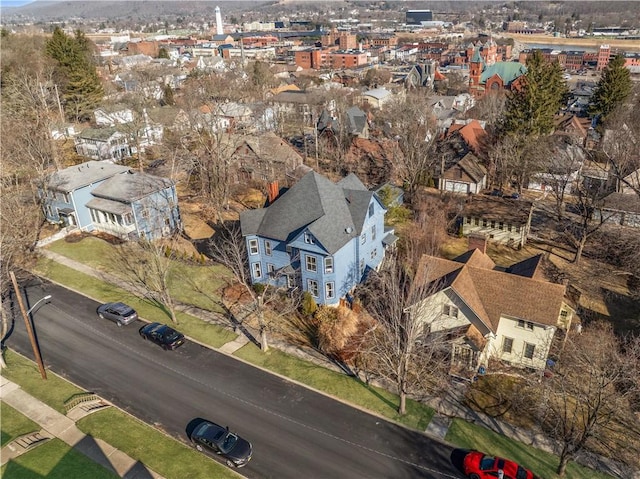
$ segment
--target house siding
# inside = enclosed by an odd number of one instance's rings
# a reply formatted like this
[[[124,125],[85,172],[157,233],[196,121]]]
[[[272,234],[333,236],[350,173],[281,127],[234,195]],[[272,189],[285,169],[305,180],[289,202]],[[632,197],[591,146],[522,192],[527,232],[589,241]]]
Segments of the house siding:
[[[354,238],[357,245],[357,259],[364,259],[365,266],[373,269],[377,269],[383,260],[384,254],[383,246],[381,241],[384,234],[384,215],[387,211],[374,196],[369,204],[370,208],[373,204],[373,215],[369,216],[368,212],[362,229],[358,238]],[[362,245],[362,236],[366,234],[366,241]],[[375,228],[375,239],[373,239],[373,228]]]
[[[533,324],[533,329],[528,329],[525,322],[525,327],[519,327],[517,319],[503,317],[500,320],[495,339],[491,344],[491,349],[490,356],[498,358],[518,366],[529,367],[536,369],[544,369],[552,340],[556,331],[555,327]],[[532,360],[524,356],[526,342],[535,346],[534,354]],[[511,352],[509,353],[503,351],[504,338],[510,338],[513,340]]]
[[[349,234],[345,244],[325,247],[318,238],[313,237],[307,225],[296,231],[294,237],[289,240],[278,241],[265,237],[261,237],[259,233],[245,234],[245,245],[247,249],[252,283],[267,283],[282,287],[287,286],[287,278],[283,275],[267,276],[268,264],[273,264],[276,271],[286,268],[289,275],[295,275],[295,286],[304,291],[309,291],[310,281],[314,281],[317,286],[317,293],[312,295],[318,304],[331,305],[339,305],[341,299],[348,295],[358,283],[362,281],[367,268],[378,269],[384,257],[385,251],[382,241],[385,234],[384,225],[385,209],[374,194],[365,209],[363,204],[352,205],[358,210],[350,213],[360,218],[363,213],[362,227],[355,223],[356,231],[343,231],[339,234]],[[330,257],[333,261],[333,271],[325,272],[325,260]],[[307,269],[307,257],[315,259],[315,272]],[[272,256],[266,255],[265,241],[272,241]],[[258,251],[251,255],[251,245],[255,240],[258,245]],[[327,297],[327,283],[332,285],[333,297]],[[311,234],[314,242],[305,241],[305,236]],[[336,200],[349,203],[350,199],[342,197]],[[365,243],[361,243],[362,232],[366,234]],[[338,248],[333,254],[329,254],[329,249]],[[256,277],[256,268],[259,268],[260,277]],[[372,229],[375,229],[375,239],[372,238]],[[349,194],[347,190],[341,190],[341,194]],[[353,218],[356,223],[362,220]],[[370,207],[373,214],[369,215]]]

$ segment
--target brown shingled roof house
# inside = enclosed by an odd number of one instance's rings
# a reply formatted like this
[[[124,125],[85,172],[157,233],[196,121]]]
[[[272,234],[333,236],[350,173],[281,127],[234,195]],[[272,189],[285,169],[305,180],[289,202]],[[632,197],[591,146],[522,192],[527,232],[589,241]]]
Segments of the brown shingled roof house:
[[[237,147],[231,157],[236,169],[237,181],[242,183],[251,180],[271,182],[278,181],[282,184],[286,184],[293,173],[303,162],[302,156],[284,140],[271,131],[260,135],[246,135],[235,138]]]
[[[565,301],[565,286],[548,282],[544,277],[540,267],[542,255],[538,255],[515,264],[506,269],[498,267],[482,249],[472,249],[452,260],[424,255],[416,278],[422,278],[431,284],[433,293],[412,310],[425,320],[425,331],[431,334],[442,334],[450,338],[452,346],[452,369],[473,374],[481,367],[490,368],[490,360],[499,360],[515,366],[541,370],[545,368],[551,344],[557,329],[569,330],[574,311]]]

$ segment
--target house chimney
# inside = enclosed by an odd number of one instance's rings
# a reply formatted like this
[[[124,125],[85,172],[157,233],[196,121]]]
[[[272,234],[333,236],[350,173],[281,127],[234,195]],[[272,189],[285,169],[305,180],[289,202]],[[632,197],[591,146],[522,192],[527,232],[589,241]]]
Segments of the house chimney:
[[[268,200],[269,204],[272,204],[277,198],[279,194],[279,190],[278,181],[275,181],[268,184]]]
[[[471,233],[468,237],[468,250],[471,251],[475,249],[479,250],[484,254],[486,254],[487,240],[487,236],[483,234],[475,233]]]

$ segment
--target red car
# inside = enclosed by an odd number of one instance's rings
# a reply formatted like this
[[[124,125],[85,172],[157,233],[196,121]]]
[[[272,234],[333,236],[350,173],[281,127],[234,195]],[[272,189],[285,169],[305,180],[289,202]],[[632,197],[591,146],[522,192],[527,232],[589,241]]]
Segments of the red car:
[[[503,458],[489,456],[477,451],[470,451],[465,456],[463,462],[463,472],[471,479],[497,479],[501,477],[499,471],[503,472],[502,479],[537,479],[532,472],[526,469],[514,462]]]

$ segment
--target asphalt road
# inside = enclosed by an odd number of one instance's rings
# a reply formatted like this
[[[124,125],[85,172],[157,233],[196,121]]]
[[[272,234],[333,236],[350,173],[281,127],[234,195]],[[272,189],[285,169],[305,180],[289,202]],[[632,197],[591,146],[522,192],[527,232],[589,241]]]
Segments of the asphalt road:
[[[325,478],[329,479],[384,478],[459,478],[463,477],[451,463],[452,448],[420,433],[403,428],[189,341],[176,351],[166,351],[139,336],[140,321],[121,328],[109,321],[97,319],[97,303],[58,286],[46,284],[28,289],[29,307],[47,293],[53,296],[51,303],[42,305],[33,313],[36,332],[46,367],[85,388],[98,394],[148,423],[153,424],[187,443],[185,428],[192,419],[202,417],[229,427],[253,443],[254,454],[250,464],[238,471],[250,478]],[[5,344],[30,358],[34,358],[23,320],[17,320],[12,334]]]

